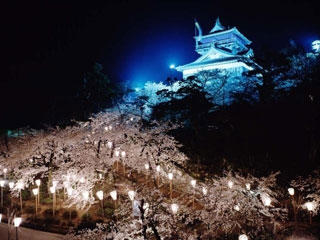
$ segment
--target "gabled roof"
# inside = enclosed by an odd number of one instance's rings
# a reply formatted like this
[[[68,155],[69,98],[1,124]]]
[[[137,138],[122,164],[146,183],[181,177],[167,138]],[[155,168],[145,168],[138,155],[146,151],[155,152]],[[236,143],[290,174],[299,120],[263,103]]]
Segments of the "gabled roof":
[[[210,32],[211,33],[217,32],[218,31],[225,30],[225,28],[220,22],[219,16],[216,20],[215,25]]]
[[[244,59],[248,59],[247,53],[249,53],[251,49],[248,50],[239,54],[235,55],[231,53],[218,48],[212,47],[207,53],[200,57],[196,60],[195,61],[185,65],[179,66],[176,69],[179,71],[183,71],[181,70],[197,67],[204,65],[209,65],[221,63],[233,62],[238,61],[242,62]],[[215,53],[223,55],[223,57],[210,59],[209,56],[214,53]]]
[[[215,54],[223,55],[224,57],[228,57],[235,56],[235,54],[233,54],[230,52],[214,47],[212,47],[207,53],[200,57],[196,60],[193,62],[200,62],[204,60],[210,56],[210,55]]]
[[[233,33],[241,38],[246,44],[250,44],[251,42],[250,40],[246,38],[243,34],[242,35],[236,27],[234,27],[232,28],[227,30],[215,32],[213,33],[211,33],[207,35],[202,36],[202,39],[204,39],[208,38],[213,37],[213,38],[217,36],[226,34],[231,33]]]

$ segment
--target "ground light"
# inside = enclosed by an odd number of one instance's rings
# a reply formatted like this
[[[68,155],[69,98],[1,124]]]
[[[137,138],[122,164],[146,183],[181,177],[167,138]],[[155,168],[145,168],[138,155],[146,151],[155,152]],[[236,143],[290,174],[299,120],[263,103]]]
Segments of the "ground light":
[[[35,182],[38,188],[38,205],[40,205],[40,190],[41,180],[40,179],[36,179]]]
[[[294,197],[295,192],[294,188],[288,188],[288,192],[292,199],[292,204],[294,216],[294,220],[296,223],[296,214],[297,216],[296,209],[296,203]]]
[[[18,217],[19,218],[14,218],[14,226],[16,230],[16,240],[18,240],[18,228],[20,225],[22,221],[22,218]]]
[[[38,188],[34,188],[32,191],[35,197],[35,204],[36,208],[35,206],[36,212],[36,217],[38,214],[38,202],[37,204],[38,200],[37,202],[39,191],[39,189]]]
[[[307,209],[309,212],[309,222],[311,226],[312,223],[312,212],[314,209],[315,208],[315,204],[312,202],[306,202],[305,205]]]
[[[55,186],[51,186],[53,187],[50,187],[50,191],[53,196],[53,217],[55,217],[55,209],[56,195],[56,190]]]

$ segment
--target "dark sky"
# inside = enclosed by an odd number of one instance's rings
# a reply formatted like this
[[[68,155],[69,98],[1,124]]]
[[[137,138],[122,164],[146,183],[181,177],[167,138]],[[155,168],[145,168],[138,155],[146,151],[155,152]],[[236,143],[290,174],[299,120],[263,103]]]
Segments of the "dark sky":
[[[1,44],[2,70],[0,88],[1,120],[32,119],[36,114],[46,110],[50,101],[58,96],[66,97],[76,91],[75,86],[82,78],[83,74],[97,61],[103,65],[105,73],[116,81],[128,82],[133,86],[140,86],[146,81],[163,81],[169,74],[168,66],[173,63],[177,65],[184,64],[194,60],[197,56],[194,50],[194,17],[198,20],[205,34],[211,29],[218,15],[224,26],[235,26],[252,41],[255,48],[265,45],[275,48],[284,47],[291,38],[308,47],[313,40],[320,37],[320,15],[317,1],[291,1],[287,0],[251,1],[217,1],[211,0],[181,1],[120,1],[28,1],[14,2],[1,8]]]

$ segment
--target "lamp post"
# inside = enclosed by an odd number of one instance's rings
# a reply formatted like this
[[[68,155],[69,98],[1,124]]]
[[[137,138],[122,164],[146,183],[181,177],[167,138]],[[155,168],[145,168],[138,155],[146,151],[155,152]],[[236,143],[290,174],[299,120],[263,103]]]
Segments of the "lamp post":
[[[170,181],[170,198],[172,201],[172,183],[173,175],[174,174],[170,173],[169,172],[168,177]]]
[[[195,194],[196,180],[191,180],[191,184],[193,188],[193,191],[192,204],[193,209],[194,207]]]
[[[160,176],[160,171],[161,169],[159,165],[157,165],[156,167],[157,177],[156,175],[157,181],[157,185],[159,188],[159,176],[160,178],[159,174]]]
[[[148,181],[148,176],[149,164],[147,163],[145,164],[146,174],[146,183],[148,183],[148,182],[147,179]]]
[[[38,188],[38,204],[40,207],[40,188],[41,180],[40,179],[36,179],[35,182]]]
[[[307,209],[309,212],[309,222],[311,226],[312,223],[312,211],[314,210],[315,206],[313,202],[306,202],[305,205]]]
[[[232,189],[234,184],[233,181],[229,180],[228,182],[228,186],[231,190]]]
[[[175,65],[173,64],[172,64],[169,66],[170,70],[170,75],[171,83],[170,83],[172,86],[173,78],[172,80],[173,76],[173,70],[175,69]]]
[[[72,196],[73,192],[73,188],[69,187],[70,188],[67,188],[68,199],[69,198]],[[69,208],[69,220],[71,223],[71,205]]]
[[[69,181],[64,181],[63,184],[63,188],[64,186],[63,191],[63,199],[65,202],[66,198],[65,200],[66,190],[69,186]]]
[[[6,180],[7,170],[8,172],[7,168],[4,168],[3,170],[4,176],[5,181]]]
[[[102,192],[101,190],[96,193],[96,194],[98,198],[101,202],[101,204],[103,219],[105,217],[104,210],[104,206],[103,195],[104,197],[103,190]]]
[[[125,151],[121,151],[121,157],[123,161],[123,174],[125,177],[125,164],[126,152]]]
[[[293,212],[294,216],[294,222],[296,222],[296,214],[297,216],[296,211],[296,205],[294,197],[295,192],[294,188],[288,188],[288,192],[292,199]]]
[[[55,217],[55,209],[56,195],[56,190],[55,186],[51,186],[53,187],[50,187],[50,191],[53,196],[53,217]]]
[[[17,188],[19,189],[20,201],[20,203],[21,215],[23,211],[22,204],[22,195],[21,191],[24,185],[20,180],[17,184]]]
[[[246,183],[245,185],[247,190],[250,191],[251,187],[251,184],[250,183]]]
[[[32,190],[33,193],[35,197],[35,201],[36,211],[36,217],[38,213],[38,205],[37,201],[39,192],[39,188],[36,188]]]
[[[203,194],[206,195],[207,195],[207,189],[208,188],[204,187],[202,189]]]
[[[128,195],[130,200],[133,201],[134,201],[135,193],[133,190],[129,190],[131,191],[128,191]]]
[[[88,191],[84,191],[83,193],[82,191],[82,195],[85,202],[86,201],[87,202],[89,198],[89,192]],[[86,212],[87,218],[88,216],[88,210],[87,208]]]
[[[14,186],[14,182],[9,182],[9,186],[10,190],[12,190]],[[12,205],[12,197],[10,193],[10,197],[11,207]]]
[[[118,158],[120,155],[120,151],[119,150],[115,150],[114,155],[115,153],[116,161],[116,172],[118,172]]]
[[[111,197],[114,201],[115,207],[115,211],[117,207],[117,202],[116,204],[117,198],[117,191],[115,190],[113,191],[111,191],[110,194]],[[115,213],[116,218],[117,220],[117,216]]]
[[[18,227],[20,226],[22,219],[21,217],[17,217],[19,218],[14,218],[14,226],[16,230],[16,240],[18,240]]]
[[[173,214],[173,219],[175,222],[175,216],[177,213],[179,209],[179,205],[174,203],[172,204],[171,205],[171,210]]]
[[[0,180],[1,194],[1,208],[3,208],[3,188],[5,184],[5,181],[4,180]]]

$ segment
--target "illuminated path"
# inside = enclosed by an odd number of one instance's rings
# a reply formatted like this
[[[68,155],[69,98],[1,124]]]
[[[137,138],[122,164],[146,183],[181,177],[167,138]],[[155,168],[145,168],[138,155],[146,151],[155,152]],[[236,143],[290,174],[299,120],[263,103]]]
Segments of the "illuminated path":
[[[19,226],[18,233],[19,240],[61,240],[63,236],[63,235],[45,232],[31,229],[20,227]],[[7,228],[8,230],[7,224],[2,224],[1,222],[0,227],[0,239],[3,240],[8,240],[8,233]],[[15,230],[16,229],[12,229],[11,234],[11,239],[16,239]]]

